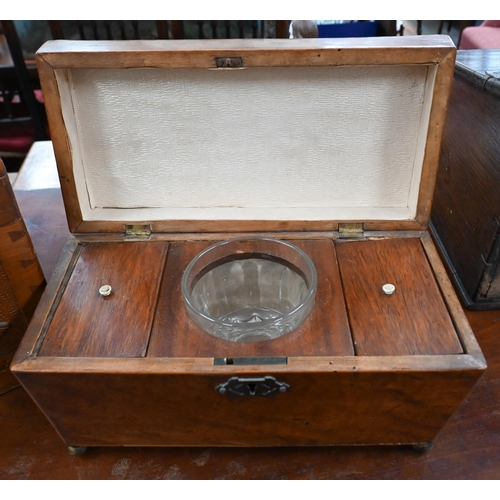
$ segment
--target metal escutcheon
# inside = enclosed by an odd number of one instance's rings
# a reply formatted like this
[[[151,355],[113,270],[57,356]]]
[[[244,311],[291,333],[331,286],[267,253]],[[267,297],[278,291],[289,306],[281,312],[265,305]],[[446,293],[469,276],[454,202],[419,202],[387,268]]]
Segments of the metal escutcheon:
[[[279,392],[284,393],[291,389],[287,383],[277,381],[274,377],[268,376],[257,378],[243,378],[234,376],[228,379],[228,381],[215,387],[215,390],[222,394],[237,398],[247,396],[256,396],[271,397],[275,395]]]

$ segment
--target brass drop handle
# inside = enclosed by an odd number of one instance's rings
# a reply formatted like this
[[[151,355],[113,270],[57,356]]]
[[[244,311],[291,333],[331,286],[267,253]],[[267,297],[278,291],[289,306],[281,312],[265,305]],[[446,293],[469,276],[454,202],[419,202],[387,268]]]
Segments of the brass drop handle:
[[[227,382],[217,385],[214,389],[221,394],[226,394],[229,396],[237,398],[247,396],[254,397],[256,396],[271,397],[275,395],[279,392],[283,393],[290,390],[290,385],[284,382],[280,382],[271,376],[267,376],[255,378],[244,378],[235,376],[228,379]]]

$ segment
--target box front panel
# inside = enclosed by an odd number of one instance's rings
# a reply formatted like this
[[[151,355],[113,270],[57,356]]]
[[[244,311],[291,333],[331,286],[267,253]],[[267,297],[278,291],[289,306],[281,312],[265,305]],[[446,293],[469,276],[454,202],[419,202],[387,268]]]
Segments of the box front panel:
[[[89,446],[262,446],[429,443],[474,384],[478,376],[474,371],[452,372],[412,372],[361,373],[336,371],[332,368],[330,372],[316,373],[289,373],[268,369],[262,376],[273,376],[278,382],[287,384],[287,390],[269,397],[248,395],[234,398],[227,393],[221,394],[217,387],[237,375],[245,384],[256,385],[256,374],[232,371],[217,375],[119,374],[63,373],[20,374],[21,380],[68,445]]]

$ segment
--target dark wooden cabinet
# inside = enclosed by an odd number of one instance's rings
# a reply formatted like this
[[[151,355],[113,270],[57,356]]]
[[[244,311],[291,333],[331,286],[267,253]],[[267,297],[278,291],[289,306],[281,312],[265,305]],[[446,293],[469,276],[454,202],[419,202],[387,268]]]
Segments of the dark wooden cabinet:
[[[500,309],[500,57],[500,50],[471,50],[458,52],[444,136],[431,221],[431,231],[435,239],[464,305],[471,309]]]

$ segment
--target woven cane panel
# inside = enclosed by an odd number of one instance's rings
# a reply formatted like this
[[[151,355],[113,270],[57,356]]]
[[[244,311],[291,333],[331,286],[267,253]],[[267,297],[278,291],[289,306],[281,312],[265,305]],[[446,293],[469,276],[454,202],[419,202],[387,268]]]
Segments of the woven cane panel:
[[[423,144],[419,134],[427,75],[427,66],[382,66],[377,67],[275,68],[254,68],[226,71],[163,69],[93,70],[73,70],[70,74],[71,109],[64,110],[66,121],[74,120],[74,132],[70,132],[76,168],[83,172],[75,178],[84,179],[91,208],[176,207],[186,208],[237,207],[277,208],[282,207],[407,207],[411,184],[420,180],[413,173],[418,150]]]
[[[1,263],[0,264],[0,356],[7,354],[13,354],[17,348],[22,336],[26,330],[27,326],[27,321],[19,306],[10,282]],[[4,367],[0,367],[0,372]]]

